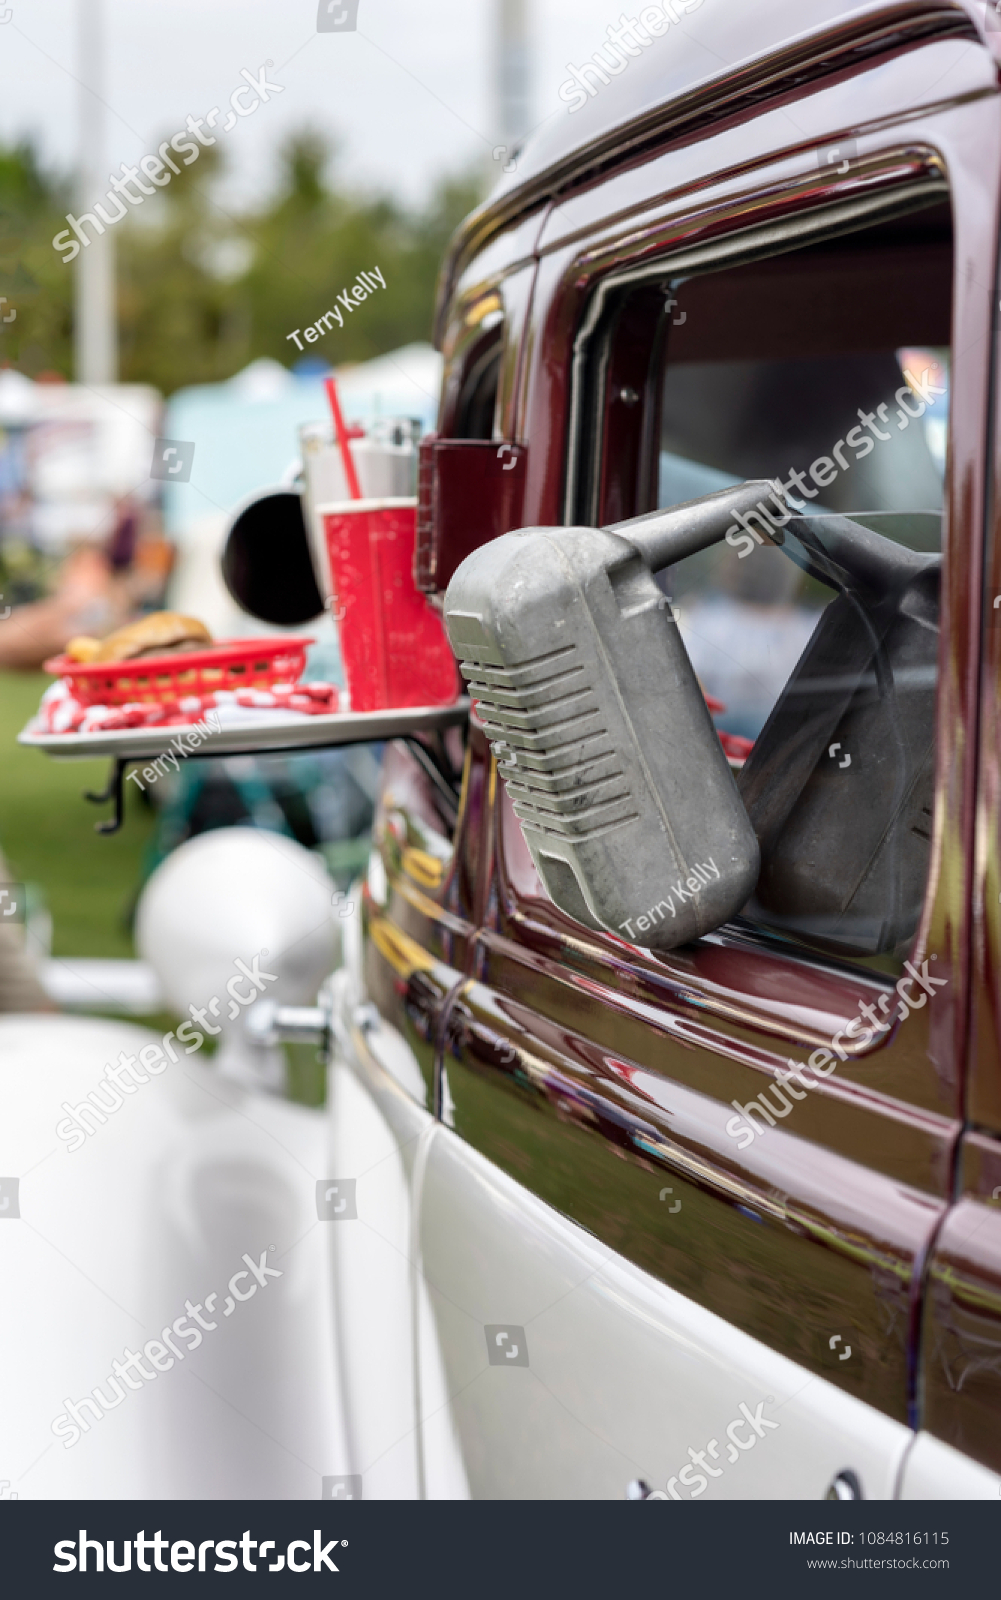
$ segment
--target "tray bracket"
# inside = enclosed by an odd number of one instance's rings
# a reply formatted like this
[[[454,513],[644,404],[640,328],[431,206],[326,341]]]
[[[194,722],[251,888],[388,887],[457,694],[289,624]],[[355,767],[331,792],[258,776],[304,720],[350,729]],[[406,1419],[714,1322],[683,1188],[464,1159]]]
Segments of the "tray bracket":
[[[105,803],[114,798],[115,807],[113,816],[95,824],[95,831],[101,834],[111,834],[119,831],[122,825],[124,812],[124,786],[125,770],[128,763],[126,758],[113,758],[106,788],[102,793],[83,792],[84,799],[94,803]]]

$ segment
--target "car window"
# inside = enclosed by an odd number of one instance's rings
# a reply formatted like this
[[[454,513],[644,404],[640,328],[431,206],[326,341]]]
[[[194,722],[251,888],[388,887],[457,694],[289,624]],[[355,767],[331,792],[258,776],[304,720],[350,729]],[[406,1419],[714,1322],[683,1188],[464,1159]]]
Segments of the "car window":
[[[637,510],[675,505],[749,479],[766,480],[758,511],[736,520],[723,541],[659,574],[762,847],[762,875],[741,919],[810,947],[892,968],[908,953],[922,907],[931,841],[939,578],[948,431],[950,286],[940,232],[931,244],[912,231],[841,239],[836,248],[784,254],[769,286],[767,264],[665,285],[656,330],[646,336],[656,355],[645,407],[657,413],[644,507],[641,461]],[[936,266],[916,295],[912,275],[931,248]],[[623,389],[607,397],[613,420],[617,403],[640,398]],[[632,337],[630,317],[619,315],[621,338]]]
[[[808,517],[838,511],[915,551],[940,551],[949,368],[947,349],[905,349],[872,356],[793,361],[677,364],[665,372],[657,505],[670,506],[751,478],[779,480]],[[662,587],[671,594],[686,647],[706,692],[726,705],[717,717],[718,726],[743,738],[756,739],[833,593],[780,550],[753,538],[766,524],[759,521],[731,536],[730,542],[694,556],[663,574]],[[894,397],[903,384],[911,416]],[[775,503],[766,499],[764,513],[779,521]],[[860,423],[859,409],[871,419]]]

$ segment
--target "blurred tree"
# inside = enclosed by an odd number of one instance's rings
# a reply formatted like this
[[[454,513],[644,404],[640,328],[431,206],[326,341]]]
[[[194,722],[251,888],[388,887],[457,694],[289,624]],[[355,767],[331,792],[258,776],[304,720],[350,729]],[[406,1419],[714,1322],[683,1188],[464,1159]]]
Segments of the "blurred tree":
[[[198,162],[182,168],[166,188],[135,211],[117,230],[119,370],[122,381],[150,382],[166,394],[183,385],[216,381],[230,376],[249,360],[246,329],[241,326],[239,309],[243,296],[239,284],[230,284],[215,268],[214,245],[235,227],[212,202],[211,193],[222,165],[216,148],[202,149]]]
[[[364,303],[364,313],[343,311],[344,328],[331,330],[314,350],[333,362],[364,360],[412,340],[429,337],[431,312],[440,257],[451,231],[481,196],[477,183],[470,179],[441,184],[425,214],[412,217],[388,199],[359,200],[323,184],[323,171],[331,152],[319,137],[307,133],[296,138],[284,151],[284,184],[278,200],[249,221],[248,232],[256,251],[245,281],[254,354],[266,354],[286,362],[299,354],[287,335],[336,305],[336,294],[350,285],[360,271],[378,266],[387,284]]]
[[[5,317],[12,310],[17,314],[11,323],[0,322],[0,365],[11,364],[33,378],[46,368],[68,375],[72,362],[72,322],[73,280],[70,272],[50,242],[71,203],[69,184],[41,169],[31,142],[23,141],[9,148],[0,147],[0,294],[7,298],[0,311]]]
[[[335,364],[364,360],[413,340],[429,338],[438,262],[453,228],[483,195],[478,176],[443,180],[422,212],[411,212],[389,197],[356,195],[338,182],[333,150],[323,137],[307,130],[292,139],[282,150],[280,180],[275,193],[257,208],[233,214],[215,199],[221,166],[217,148],[203,149],[196,161],[116,227],[121,379],[155,384],[165,395],[186,384],[222,380],[264,354],[291,366],[301,355],[287,335],[336,305],[336,296],[364,269],[380,268],[387,285],[325,337],[314,350]],[[34,377],[45,368],[72,377],[72,270],[50,244],[72,204],[69,182],[43,171],[30,143],[0,150],[0,291],[17,310],[17,321],[0,325],[0,363],[9,362]]]

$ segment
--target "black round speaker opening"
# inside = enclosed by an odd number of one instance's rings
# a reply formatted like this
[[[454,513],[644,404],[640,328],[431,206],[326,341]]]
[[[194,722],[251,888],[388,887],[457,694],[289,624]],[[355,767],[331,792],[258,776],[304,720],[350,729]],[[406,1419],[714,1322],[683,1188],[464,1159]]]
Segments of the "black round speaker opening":
[[[242,608],[260,620],[279,626],[294,626],[310,622],[322,613],[325,606],[316,581],[309,549],[301,494],[293,490],[281,490],[263,496],[244,510],[233,523],[222,555],[221,571],[229,592]]]

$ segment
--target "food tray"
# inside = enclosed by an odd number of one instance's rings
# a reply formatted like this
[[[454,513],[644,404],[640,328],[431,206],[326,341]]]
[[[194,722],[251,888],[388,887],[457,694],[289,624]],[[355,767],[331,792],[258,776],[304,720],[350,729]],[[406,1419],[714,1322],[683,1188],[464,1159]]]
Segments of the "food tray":
[[[463,697],[451,705],[305,716],[281,711],[249,713],[245,722],[228,724],[215,733],[207,732],[193,754],[201,757],[302,750],[354,743],[380,742],[402,735],[460,724],[468,717],[471,702]],[[58,759],[79,760],[108,757],[121,760],[148,760],[178,746],[171,741],[179,740],[183,751],[185,727],[115,729],[103,732],[56,734],[39,731],[33,721],[18,736],[18,743]]]
[[[297,683],[305,667],[306,649],[314,642],[312,638],[273,636],[262,639],[238,640],[189,651],[178,651],[113,662],[82,663],[62,654],[44,663],[45,670],[69,681],[72,696],[83,705],[157,704],[172,708],[188,696],[207,696],[219,690],[270,689],[276,683]]]

